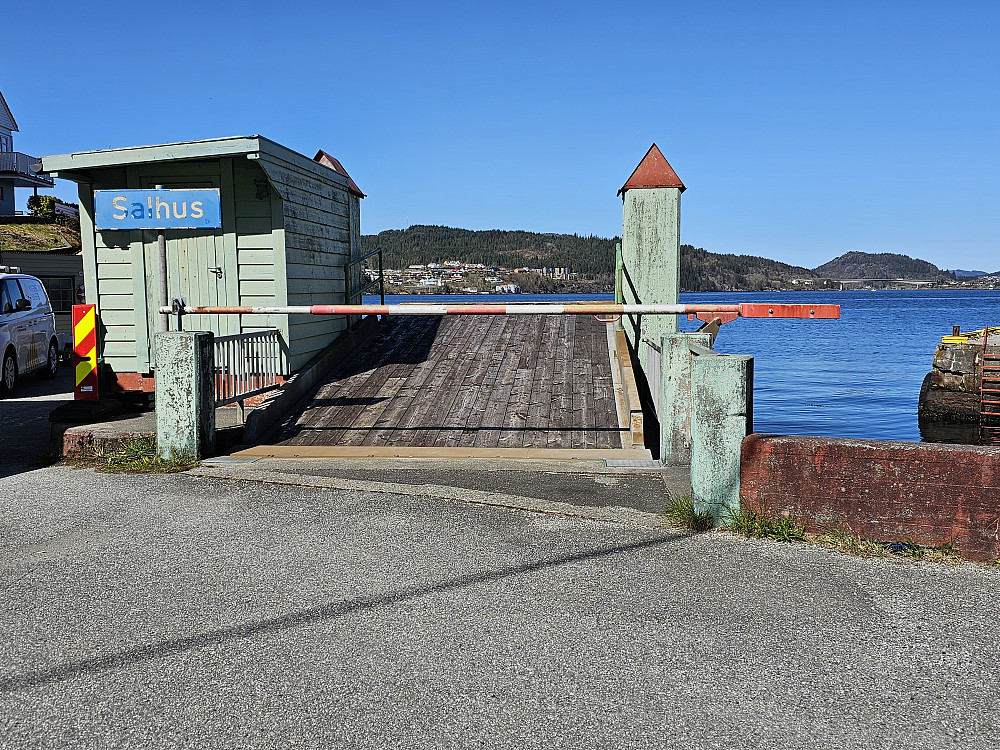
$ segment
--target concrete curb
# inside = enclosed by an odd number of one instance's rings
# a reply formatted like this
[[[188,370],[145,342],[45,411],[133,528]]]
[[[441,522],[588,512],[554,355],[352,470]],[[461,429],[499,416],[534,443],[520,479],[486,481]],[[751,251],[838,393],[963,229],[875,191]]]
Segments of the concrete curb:
[[[673,529],[664,516],[616,506],[596,508],[506,494],[429,484],[416,485],[387,482],[364,481],[286,473],[269,469],[255,469],[251,466],[219,466],[204,465],[185,473],[194,476],[336,490],[367,492],[431,498],[552,515],[568,516],[601,522],[646,527]]]

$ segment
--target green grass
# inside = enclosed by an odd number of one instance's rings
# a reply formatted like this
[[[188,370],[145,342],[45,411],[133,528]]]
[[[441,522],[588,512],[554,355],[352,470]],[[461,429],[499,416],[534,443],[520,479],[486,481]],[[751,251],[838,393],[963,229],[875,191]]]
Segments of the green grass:
[[[694,507],[693,500],[690,495],[679,495],[672,498],[666,512],[668,518],[673,526],[696,532],[706,531],[714,527],[714,518],[709,512],[698,512]]]
[[[102,471],[118,473],[169,473],[183,471],[197,465],[197,460],[191,457],[178,456],[168,460],[159,458],[156,454],[156,444],[155,437],[150,435],[138,435],[122,439],[110,445],[96,445],[86,454],[72,461],[75,465],[95,468]]]
[[[880,557],[901,557],[918,560],[956,564],[963,561],[949,542],[935,548],[921,545],[908,538],[899,542],[886,542],[862,538],[843,528],[829,528],[818,534],[808,533],[803,525],[791,518],[768,516],[766,509],[745,508],[731,515],[728,531],[749,538],[767,538],[782,542],[801,542],[819,545],[863,558]]]
[[[731,532],[749,538],[768,538],[783,542],[802,541],[807,541],[804,525],[799,524],[793,519],[782,517],[768,517],[766,509],[758,510],[750,508],[745,508],[731,515],[728,527]]]

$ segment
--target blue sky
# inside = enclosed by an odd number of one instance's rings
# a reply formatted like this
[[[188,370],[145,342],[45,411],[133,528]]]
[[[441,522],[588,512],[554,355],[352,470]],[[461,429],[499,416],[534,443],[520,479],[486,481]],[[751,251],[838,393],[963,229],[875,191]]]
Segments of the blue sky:
[[[621,201],[614,195],[654,140],[689,188],[683,198],[682,241],[717,252],[751,253],[811,268],[849,250],[906,253],[948,268],[1000,269],[1000,95],[1000,2],[951,2],[767,2],[548,3],[210,2],[161,4],[17,3],[7,9],[9,22],[26,33],[3,33],[0,88],[19,123],[16,149],[37,155],[141,144],[258,133],[310,156],[320,147],[339,157],[368,197],[361,206],[365,233],[420,223],[616,236],[621,231]],[[64,183],[56,194],[75,201],[75,187]]]

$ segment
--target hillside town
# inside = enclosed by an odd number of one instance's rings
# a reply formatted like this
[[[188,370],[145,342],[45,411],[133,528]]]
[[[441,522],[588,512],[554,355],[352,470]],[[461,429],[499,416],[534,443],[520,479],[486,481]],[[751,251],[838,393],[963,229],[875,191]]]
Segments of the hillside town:
[[[543,279],[562,281],[576,280],[578,276],[571,268],[563,267],[519,268],[513,269],[476,263],[449,260],[442,263],[412,264],[404,269],[383,269],[385,287],[395,293],[432,294],[452,293],[471,294],[519,294],[522,290],[521,285],[515,280],[531,273]],[[378,278],[378,270],[370,268],[365,271],[370,281]]]

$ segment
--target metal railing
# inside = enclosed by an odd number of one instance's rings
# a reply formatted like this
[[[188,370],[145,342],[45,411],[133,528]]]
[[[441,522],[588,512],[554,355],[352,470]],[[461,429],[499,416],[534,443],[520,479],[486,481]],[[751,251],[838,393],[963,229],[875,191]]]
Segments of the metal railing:
[[[280,335],[277,328],[214,338],[214,354],[215,400],[216,406],[238,402],[274,389],[280,385],[282,358]]]
[[[39,159],[24,153],[11,151],[9,152],[0,152],[0,173],[15,173],[41,181],[50,185],[54,185],[54,180],[48,175],[44,173],[37,173],[31,169],[31,166],[39,163]]]
[[[369,252],[348,262],[345,267],[345,304],[351,304],[353,299],[361,299],[362,295],[377,284],[379,285],[380,302],[383,306],[385,294],[384,289],[384,281],[382,261],[382,251],[379,247]],[[378,275],[356,290],[351,289],[351,268],[376,255],[378,258]]]

